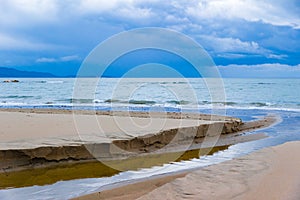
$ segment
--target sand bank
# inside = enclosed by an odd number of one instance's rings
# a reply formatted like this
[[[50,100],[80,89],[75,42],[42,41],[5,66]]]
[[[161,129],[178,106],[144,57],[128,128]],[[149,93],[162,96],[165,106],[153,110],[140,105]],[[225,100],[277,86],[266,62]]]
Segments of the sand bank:
[[[112,112],[104,111],[95,113],[91,111],[78,111],[73,116],[71,111],[51,110],[6,110],[0,112],[0,120],[1,124],[0,135],[0,157],[1,161],[0,165],[1,171],[6,173],[26,168],[47,166],[51,164],[58,164],[74,162],[91,161],[96,159],[107,160],[117,160],[127,158],[131,156],[145,156],[145,154],[157,154],[173,152],[183,152],[187,150],[205,148],[216,146],[223,146],[265,137],[263,134],[249,135],[242,135],[243,131],[248,131],[252,129],[265,127],[275,122],[275,117],[268,117],[252,122],[244,123],[239,119],[230,117],[214,116],[199,114],[177,113],[159,113],[131,112]],[[221,137],[216,133],[222,133]]]
[[[300,142],[291,142],[278,146],[264,149],[246,156],[238,158],[232,160],[190,172],[175,175],[146,181],[133,184],[110,190],[103,191],[93,194],[77,198],[77,200],[87,200],[106,199],[117,200],[126,199],[153,200],[164,199],[168,200],[179,199],[190,199],[201,200],[220,199],[229,200],[233,199],[240,200],[265,199],[269,200],[296,200],[300,199],[300,173],[299,169],[300,163],[300,158],[298,154],[300,150]]]

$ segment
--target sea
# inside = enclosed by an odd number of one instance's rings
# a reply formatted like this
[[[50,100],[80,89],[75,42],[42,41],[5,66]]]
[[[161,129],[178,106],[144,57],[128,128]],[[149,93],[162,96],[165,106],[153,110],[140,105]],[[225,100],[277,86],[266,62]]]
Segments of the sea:
[[[110,188],[118,184],[124,184],[146,178],[172,173],[199,168],[233,159],[263,148],[278,145],[287,142],[300,140],[300,79],[200,79],[175,79],[131,78],[123,79],[105,78],[97,79],[93,78],[77,79],[73,78],[59,79],[33,79],[22,78],[16,83],[11,82],[7,83],[4,79],[0,79],[0,108],[16,108],[63,109],[70,110],[74,109],[95,110],[118,110],[172,112],[188,112],[222,114],[240,118],[244,121],[250,121],[270,114],[278,117],[278,123],[262,130],[252,131],[246,134],[254,134],[260,132],[264,133],[269,137],[259,140],[233,145],[223,151],[219,151],[214,154],[179,162],[165,163],[164,165],[136,170],[125,171],[109,177],[90,178],[56,182],[49,185],[36,185],[20,188],[10,188],[0,190],[0,199],[66,199],[98,191],[105,188]]]
[[[300,79],[224,79],[218,80],[212,79],[174,79],[128,78],[124,79],[104,78],[99,79],[85,78],[77,79],[73,78],[61,79],[31,79],[23,78],[17,83],[10,82],[6,84],[5,79],[0,79],[0,108],[37,108],[70,109],[95,109],[93,110],[129,109],[150,110],[162,108],[169,110],[179,111],[184,110],[201,110],[217,108],[228,109],[264,109],[294,111],[300,111]]]

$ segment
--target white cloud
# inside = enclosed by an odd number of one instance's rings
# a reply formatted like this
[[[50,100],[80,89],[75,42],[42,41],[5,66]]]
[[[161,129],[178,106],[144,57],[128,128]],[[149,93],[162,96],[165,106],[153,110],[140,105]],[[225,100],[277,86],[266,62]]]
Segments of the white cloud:
[[[247,56],[248,55],[237,53],[219,53],[221,54],[216,54],[217,57],[219,57],[233,59],[243,58]]]
[[[68,56],[65,56],[60,58],[59,60],[65,62],[78,60],[82,59],[77,55],[72,55]]]
[[[128,7],[126,8],[122,8],[116,13],[114,14],[118,16],[118,15],[128,19],[134,19],[134,20],[138,19],[140,21],[142,18],[143,20],[149,18],[154,14],[152,14],[151,9],[147,8],[142,8]]]
[[[188,32],[193,33],[198,33],[202,31],[203,31],[204,27],[202,25],[194,23],[191,23],[189,20],[185,19],[185,22],[180,22],[178,19],[177,24],[175,21],[169,25],[168,25],[165,27],[171,29],[181,32],[186,32],[188,29]]]
[[[300,78],[300,64],[294,66],[276,63],[272,64],[268,63],[270,64],[249,65],[236,65],[218,66],[218,68],[222,76],[222,77],[226,77],[237,78],[235,77],[244,78]]]
[[[290,26],[296,28],[300,28],[300,20],[299,15],[296,10],[294,13],[293,8],[286,9],[283,5],[288,3],[285,1],[278,1],[264,0],[266,1],[258,0],[204,0],[200,1],[197,1],[197,4],[190,6],[186,8],[186,14],[193,16],[199,20],[212,19],[242,19],[248,21],[262,21],[269,24],[283,26]]]
[[[136,21],[145,19],[149,19],[155,16],[160,20],[157,22],[184,23],[192,18],[198,19],[198,21],[212,19],[216,20],[225,19],[243,19],[249,21],[262,21],[269,24],[290,26],[296,28],[300,28],[300,21],[297,9],[293,9],[293,5],[281,0],[276,1],[268,0],[200,0],[192,0],[188,1],[174,0],[166,1],[150,0],[63,0],[0,0],[0,24],[7,24],[11,23],[20,25],[40,22],[48,22],[61,20],[66,17],[80,17],[83,15],[102,15],[100,14],[111,16],[120,17],[124,20],[131,19]]]
[[[42,57],[40,59],[39,57],[36,61],[36,62],[41,63],[50,63],[55,62],[58,60],[54,58],[50,58]]]
[[[266,63],[266,64],[248,65],[237,65],[235,64],[223,66],[217,66],[220,68],[227,69],[232,68],[239,69],[237,68],[242,68],[255,69],[253,68],[260,69],[266,69],[271,71],[277,69],[284,69],[290,71],[300,71],[300,64],[296,65],[293,66],[284,64],[276,63]]]
[[[41,22],[48,22],[56,20],[59,9],[59,5],[57,0],[1,0],[0,3],[1,4],[0,9],[0,24],[8,26],[16,26],[14,25],[23,26],[27,26],[34,23]]]
[[[36,59],[36,62],[39,63],[47,63],[62,62],[67,62],[81,60],[81,58],[77,55],[68,55],[70,56],[65,56],[57,58],[53,58],[43,57]]]
[[[108,0],[110,1],[104,0],[81,0],[76,3],[73,3],[72,7],[73,11],[72,15],[76,14],[88,16],[89,15],[101,15],[101,18],[111,17],[115,17],[119,21],[129,20],[128,19],[135,21],[139,21],[143,20],[148,19],[154,15],[151,14],[153,14],[150,8],[141,6],[138,5],[143,1],[129,0]]]
[[[223,38],[212,36],[202,35],[198,36],[202,44],[216,52],[230,52],[249,53],[260,54],[265,52],[267,50],[265,50],[259,46],[259,44],[253,41],[241,41],[240,39],[236,38]]]
[[[64,1],[58,0],[0,0],[0,24],[17,24],[21,25],[25,23],[25,24],[29,24],[51,22],[56,22],[63,19],[68,17],[73,18],[82,17],[82,15],[94,15],[105,14],[117,16],[122,16],[126,18],[138,17],[142,18],[146,15],[148,16],[151,10],[148,8],[139,7],[140,1],[134,0],[65,0]]]
[[[125,5],[130,5],[134,1],[130,0],[108,0],[110,1],[104,0],[81,0],[78,2],[77,0],[76,5],[77,10],[81,12],[82,14],[99,13],[106,11],[115,11],[116,9],[121,7]]]
[[[268,57],[266,58],[280,59],[288,58],[288,55],[283,54],[277,55],[279,54],[270,54],[266,56]]]

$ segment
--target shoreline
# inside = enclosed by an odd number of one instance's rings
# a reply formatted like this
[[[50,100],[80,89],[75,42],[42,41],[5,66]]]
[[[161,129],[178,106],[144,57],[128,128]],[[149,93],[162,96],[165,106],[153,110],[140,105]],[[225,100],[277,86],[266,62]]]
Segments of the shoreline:
[[[232,160],[199,169],[172,175],[155,178],[145,179],[135,183],[130,183],[126,185],[116,186],[109,189],[105,189],[95,193],[79,197],[74,198],[74,200],[86,200],[107,199],[111,200],[128,199],[182,199],[186,198],[193,199],[231,199],[240,200],[263,199],[278,199],[297,200],[300,196],[300,174],[298,168],[300,165],[300,157],[295,153],[290,153],[300,151],[300,141],[294,141],[273,147],[269,147]]]

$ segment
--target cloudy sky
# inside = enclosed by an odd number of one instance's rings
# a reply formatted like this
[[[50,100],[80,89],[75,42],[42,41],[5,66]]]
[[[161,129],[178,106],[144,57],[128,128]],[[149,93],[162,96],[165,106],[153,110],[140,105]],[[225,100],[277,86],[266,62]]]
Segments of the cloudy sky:
[[[300,0],[190,0],[186,1],[180,0],[161,1],[157,0],[28,0],[0,0],[0,66],[28,70],[50,72],[57,75],[64,75],[75,74],[83,60],[95,46],[109,37],[120,32],[136,28],[149,27],[158,27],[169,28],[185,34],[195,40],[207,50],[224,76],[238,76],[243,77],[256,76],[258,72],[260,77],[300,77],[300,64],[299,60],[300,54]]]

